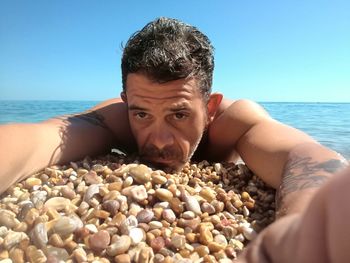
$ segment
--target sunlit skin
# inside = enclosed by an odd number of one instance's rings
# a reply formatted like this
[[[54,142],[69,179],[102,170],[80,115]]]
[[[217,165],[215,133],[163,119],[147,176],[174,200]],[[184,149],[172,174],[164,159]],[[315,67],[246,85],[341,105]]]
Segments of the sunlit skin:
[[[140,155],[145,160],[160,168],[170,170],[178,170],[182,168],[187,161],[189,161],[196,149],[209,122],[209,118],[207,104],[199,90],[195,79],[183,79],[162,83],[158,83],[153,81],[141,74],[129,74],[127,78],[126,92],[122,93],[122,97],[128,106],[128,113],[131,130],[137,143]]]

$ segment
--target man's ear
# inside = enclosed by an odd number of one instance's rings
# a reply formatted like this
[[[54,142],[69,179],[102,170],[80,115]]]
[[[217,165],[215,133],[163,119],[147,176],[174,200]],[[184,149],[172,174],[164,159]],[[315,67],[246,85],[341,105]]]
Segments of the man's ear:
[[[127,97],[125,92],[123,90],[120,94],[121,98],[125,104],[126,102],[127,104]]]
[[[208,116],[210,120],[211,121],[212,121],[216,113],[223,98],[223,95],[219,93],[214,93],[210,95],[207,105]]]

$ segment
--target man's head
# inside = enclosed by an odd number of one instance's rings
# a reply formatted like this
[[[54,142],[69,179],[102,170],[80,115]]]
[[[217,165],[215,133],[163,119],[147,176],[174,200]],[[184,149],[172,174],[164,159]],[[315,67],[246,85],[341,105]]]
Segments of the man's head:
[[[211,90],[214,65],[213,48],[208,38],[195,27],[184,23],[178,20],[167,18],[159,18],[147,24],[142,30],[135,33],[128,41],[124,49],[121,66],[122,72],[123,90],[126,91],[126,82],[128,74],[133,73],[141,73],[156,82],[161,83],[179,79],[195,77],[198,82],[201,93],[206,97],[210,94]]]
[[[207,37],[194,27],[173,19],[160,18],[148,24],[140,31],[132,36],[125,47],[122,61],[123,87],[122,98],[127,103],[130,126],[137,143],[141,156],[146,160],[163,169],[178,170],[189,160],[195,151],[202,137],[203,133],[213,118],[222,98],[220,94],[210,94],[211,88],[214,63],[213,56],[213,49]]]

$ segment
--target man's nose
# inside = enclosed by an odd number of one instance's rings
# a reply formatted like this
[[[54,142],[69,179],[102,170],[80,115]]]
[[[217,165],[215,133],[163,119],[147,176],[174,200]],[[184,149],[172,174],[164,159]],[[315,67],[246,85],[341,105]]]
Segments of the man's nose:
[[[150,143],[152,144],[160,150],[166,147],[167,146],[173,145],[174,141],[174,138],[172,133],[166,127],[162,126],[163,127],[157,127],[151,132],[150,137]]]

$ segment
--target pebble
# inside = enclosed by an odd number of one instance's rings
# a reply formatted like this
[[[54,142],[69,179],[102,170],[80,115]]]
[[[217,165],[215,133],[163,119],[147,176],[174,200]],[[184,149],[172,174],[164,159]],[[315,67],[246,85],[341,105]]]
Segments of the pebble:
[[[187,211],[182,214],[182,218],[187,219],[193,219],[197,216],[196,215],[193,211]]]
[[[159,236],[160,237],[157,237],[152,240],[151,239],[150,245],[155,252],[157,252],[163,248],[165,247],[165,241],[163,237]]]
[[[55,221],[53,226],[52,229],[53,232],[58,234],[62,236],[65,236],[70,234],[74,232],[79,226],[77,222],[71,218],[66,216],[62,216],[56,221]]]
[[[131,261],[130,256],[127,254],[120,254],[122,255],[118,255],[114,258],[114,262],[117,263],[130,263]]]
[[[113,257],[117,255],[123,254],[128,251],[129,248],[131,244],[131,240],[132,241],[130,237],[126,235],[122,235],[113,241],[113,243],[109,246],[108,246],[106,251],[109,256],[113,256]]]
[[[5,227],[10,228],[10,229],[15,227],[20,223],[16,217],[16,214],[11,211],[4,209],[0,209],[0,225]]]
[[[141,223],[148,223],[152,220],[154,216],[154,212],[150,209],[145,209],[143,210],[142,210],[138,213],[136,217],[138,222]]]
[[[246,226],[244,226],[240,229],[242,229],[244,237],[248,240],[251,241],[257,236],[257,234],[253,228]]]
[[[181,249],[185,247],[186,241],[186,237],[182,235],[174,235],[171,239],[171,245],[175,247],[177,249]]]
[[[68,206],[70,205],[70,200],[66,198],[62,197],[55,197],[48,199],[44,204],[47,209],[51,208],[57,210],[55,211],[60,211],[64,209]]]
[[[186,205],[187,210],[191,211],[198,215],[201,215],[202,213],[199,203],[195,197],[193,196],[187,195],[183,197],[184,201]]]
[[[83,199],[85,202],[89,202],[94,195],[99,193],[99,185],[95,184],[93,184],[89,186],[84,195]]]
[[[99,177],[95,171],[91,171],[89,172],[84,175],[84,179],[87,185],[98,184],[102,183],[103,179],[100,176]]]
[[[163,201],[167,201],[167,202],[171,201],[171,200],[173,197],[173,193],[170,191],[166,189],[160,188],[155,190],[155,194],[159,200]]]
[[[132,197],[135,201],[140,202],[145,200],[149,197],[148,196],[146,189],[144,185],[141,185],[133,187],[130,191]]]
[[[140,228],[133,228],[129,230],[129,235],[131,239],[133,245],[134,245],[139,243],[145,239],[145,235],[144,231]]]
[[[149,182],[151,178],[151,170],[150,168],[142,164],[135,167],[132,167],[129,171],[130,176],[132,176],[132,177],[137,183],[142,184]]]
[[[39,223],[35,225],[31,232],[31,239],[37,247],[42,248],[46,246],[48,242],[48,236],[46,227],[44,223]]]
[[[159,229],[163,227],[163,224],[161,222],[157,221],[153,221],[149,222],[149,224],[150,230],[157,229]]]
[[[88,158],[70,165],[50,167],[29,178],[16,184],[0,197],[0,214],[5,216],[0,217],[0,244],[3,249],[1,257],[16,258],[16,262],[86,262],[198,262],[228,262],[237,258],[237,253],[257,235],[256,230],[261,231],[266,225],[274,220],[274,192],[248,171],[245,166],[226,163],[211,164],[206,162],[186,164],[183,170],[176,174],[167,174],[161,171],[153,171],[146,166],[137,163],[125,164],[131,161],[125,158],[108,157],[108,160],[92,160]]]
[[[13,247],[20,243],[20,242],[24,240],[28,240],[29,238],[26,233],[22,232],[17,232],[9,231],[5,238],[4,238],[2,246],[7,250],[9,250]]]
[[[105,230],[101,230],[96,233],[91,235],[89,238],[89,245],[92,250],[99,252],[107,248],[110,242],[110,237],[109,233]]]
[[[130,216],[125,219],[125,220],[121,222],[120,227],[120,232],[123,234],[127,235],[129,234],[129,230],[133,228],[137,227],[138,223],[137,218],[135,216],[131,215]]]
[[[168,222],[168,223],[172,223],[176,220],[176,216],[172,209],[164,209],[162,213],[162,218]]]

